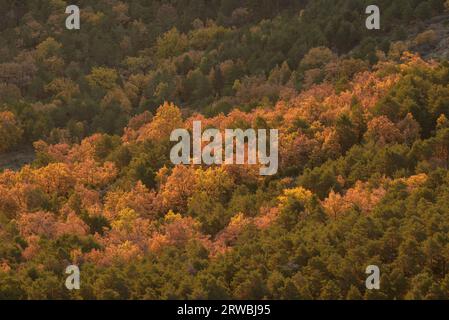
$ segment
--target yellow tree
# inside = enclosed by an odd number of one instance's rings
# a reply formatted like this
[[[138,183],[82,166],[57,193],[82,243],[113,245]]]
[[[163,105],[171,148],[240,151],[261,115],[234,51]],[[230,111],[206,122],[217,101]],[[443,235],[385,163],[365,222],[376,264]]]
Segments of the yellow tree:
[[[171,132],[175,129],[182,128],[183,124],[181,112],[178,107],[171,103],[166,102],[161,106],[159,107],[155,116],[152,121],[148,124],[144,126],[139,130],[139,134],[137,140],[142,141],[148,139],[152,139],[158,141],[168,141],[170,137]]]
[[[71,79],[65,78],[56,78],[47,85],[45,87],[45,91],[54,94],[55,98],[61,98],[66,101],[70,101],[74,95],[75,95],[79,94],[80,90],[78,84],[77,84],[73,81]]]
[[[62,45],[53,38],[49,37],[38,45],[37,44],[36,51],[36,55],[39,61],[53,56],[58,56],[62,47]]]
[[[118,78],[118,74],[116,70],[110,68],[102,67],[94,67],[91,72],[86,78],[88,83],[93,89],[100,88],[105,90],[109,90],[113,88],[116,84]]]

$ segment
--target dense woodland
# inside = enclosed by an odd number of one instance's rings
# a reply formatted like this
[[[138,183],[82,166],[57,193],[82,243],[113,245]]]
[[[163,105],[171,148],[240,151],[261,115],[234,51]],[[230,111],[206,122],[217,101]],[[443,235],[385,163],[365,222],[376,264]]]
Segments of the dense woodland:
[[[382,15],[381,30],[365,29],[365,7],[373,1],[353,0],[205,0],[151,1],[86,0],[75,3],[81,8],[81,30],[65,30],[65,7],[71,3],[62,0],[0,1],[0,157],[33,145],[36,159],[18,170],[3,169],[0,173],[0,299],[449,299],[449,63],[446,58],[425,59],[416,52],[433,50],[438,42],[437,32],[425,28],[425,22],[449,9],[444,0],[378,0]],[[279,172],[272,176],[259,176],[258,165],[174,166],[169,159],[171,130],[179,128],[191,129],[193,120],[201,120],[206,128],[279,128]],[[81,268],[81,290],[65,289],[65,268],[72,263]],[[365,289],[365,267],[377,264],[381,270],[381,290]]]

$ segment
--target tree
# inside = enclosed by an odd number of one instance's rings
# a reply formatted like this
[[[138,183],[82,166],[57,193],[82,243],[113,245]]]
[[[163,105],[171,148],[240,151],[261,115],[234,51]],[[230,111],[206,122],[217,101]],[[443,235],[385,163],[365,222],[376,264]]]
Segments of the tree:
[[[338,140],[343,152],[348,151],[352,146],[358,142],[358,136],[355,125],[353,124],[351,120],[347,115],[343,114],[338,119],[336,125],[336,129],[338,136]]]
[[[3,111],[5,112],[0,112],[0,153],[8,151],[15,147],[21,141],[23,132],[18,123],[14,114],[8,111]]]
[[[438,40],[438,36],[436,32],[433,30],[428,30],[421,33],[416,36],[415,41],[416,45],[421,46],[425,45],[429,45],[431,46],[436,44]]]
[[[216,93],[216,94],[220,95],[224,85],[224,80],[223,75],[221,71],[221,68],[217,67],[216,67],[212,70],[211,71],[211,75],[213,87]]]
[[[334,59],[335,57],[334,53],[329,49],[325,47],[319,47],[310,49],[308,53],[304,57],[301,61],[299,65],[300,70],[307,70],[314,69],[322,67]]]
[[[45,91],[46,91],[54,95],[55,98],[60,98],[69,103],[73,96],[78,95],[80,91],[78,84],[71,80],[66,78],[56,78],[49,83],[45,87]]]
[[[392,143],[399,142],[401,141],[401,133],[397,127],[385,116],[381,116],[373,119],[368,124],[368,129],[364,136],[367,141],[373,142],[381,146]]]
[[[282,195],[278,197],[280,213],[279,219],[287,228],[291,228],[297,223],[301,216],[303,216],[309,212],[312,202],[313,196],[312,192],[301,187],[296,188],[284,190]]]
[[[42,60],[50,57],[59,55],[62,47],[62,45],[53,38],[49,37],[38,45],[36,48],[36,52],[37,58]]]
[[[157,39],[157,43],[156,56],[160,59],[165,59],[171,57],[176,56],[180,54],[184,51],[187,46],[187,37],[179,32],[176,28],[172,28]]]
[[[160,142],[169,140],[171,133],[174,129],[183,128],[183,122],[181,112],[178,107],[171,103],[166,102],[157,109],[156,114],[150,123],[145,125],[139,129],[137,141],[142,141],[146,139],[153,139]]]
[[[400,131],[403,137],[404,142],[408,145],[412,145],[414,141],[418,140],[420,137],[420,133],[421,129],[419,124],[413,117],[411,113],[408,113],[406,117],[398,123],[398,128]]]
[[[94,90],[99,88],[104,90],[108,90],[112,89],[115,85],[118,78],[117,71],[113,69],[104,67],[94,67],[91,71],[91,73],[85,78],[89,84]]]

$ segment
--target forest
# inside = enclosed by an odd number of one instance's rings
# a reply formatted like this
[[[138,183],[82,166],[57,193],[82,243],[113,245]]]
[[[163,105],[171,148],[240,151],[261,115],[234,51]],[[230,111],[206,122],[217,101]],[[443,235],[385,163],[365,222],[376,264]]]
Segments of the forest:
[[[365,9],[372,0],[80,0],[81,30],[65,29],[66,7],[74,3],[61,0],[0,0],[0,202],[0,299],[350,299],[449,299],[449,0],[376,0],[381,10],[381,30],[365,29]],[[258,165],[172,165],[170,133],[180,127],[191,131],[193,121],[201,121],[204,128],[279,129],[279,167],[276,175],[260,176]],[[79,291],[65,288],[68,265],[79,265],[82,281]],[[367,290],[365,268],[370,265],[380,266],[380,290]],[[12,155],[27,158],[21,165],[9,165]]]

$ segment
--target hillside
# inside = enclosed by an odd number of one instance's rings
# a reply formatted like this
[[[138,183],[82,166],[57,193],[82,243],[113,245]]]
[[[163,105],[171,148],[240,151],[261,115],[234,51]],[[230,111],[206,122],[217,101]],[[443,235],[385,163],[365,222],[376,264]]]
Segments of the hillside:
[[[381,31],[363,30],[365,1],[233,1],[89,1],[80,1],[82,26],[78,33],[63,29],[65,1],[0,1],[1,5],[9,10],[0,13],[0,208],[0,299],[449,299],[449,94],[448,31],[443,1],[379,1],[383,14]],[[191,131],[194,121],[201,121],[203,128],[216,128],[221,133],[230,128],[279,129],[279,168],[275,175],[261,176],[258,164],[174,165],[170,158],[170,133],[179,128]],[[80,267],[82,280],[81,290],[66,290],[66,267],[73,264]],[[368,265],[380,266],[381,289],[369,290],[364,283]],[[12,165],[8,159],[16,157],[20,165]],[[34,157],[26,148],[33,145]]]
[[[65,30],[65,2],[61,0],[19,1],[3,0],[0,21],[0,103],[3,109],[13,111],[23,132],[18,140],[13,140],[0,147],[0,151],[13,149],[21,144],[30,145],[39,138],[54,143],[63,140],[75,142],[97,132],[121,135],[130,118],[145,111],[153,113],[165,101],[173,102],[185,110],[200,111],[209,116],[225,113],[236,107],[247,111],[259,105],[272,106],[280,99],[297,94],[303,87],[323,80],[322,74],[315,70],[332,58],[325,52],[320,61],[302,61],[311,48],[326,47],[339,56],[349,53],[351,57],[363,60],[372,65],[378,62],[378,52],[388,53],[395,42],[408,39],[408,31],[414,29],[416,33],[424,31],[427,21],[444,11],[443,0],[417,1],[413,0],[379,1],[382,12],[382,29],[371,31],[365,29],[365,9],[369,1],[342,0],[298,1],[252,1],[219,0],[206,4],[204,0],[167,2],[137,0],[125,3],[118,1],[80,1],[82,29],[78,31]]]

